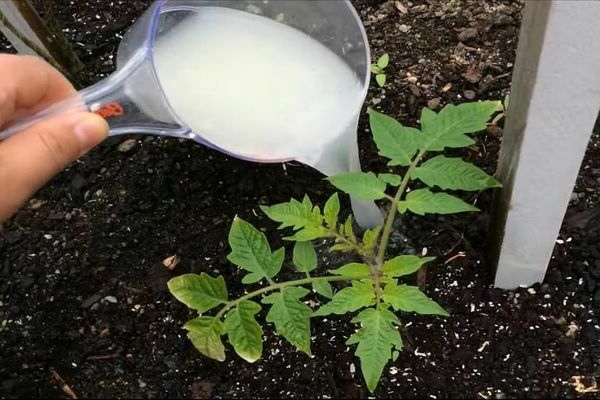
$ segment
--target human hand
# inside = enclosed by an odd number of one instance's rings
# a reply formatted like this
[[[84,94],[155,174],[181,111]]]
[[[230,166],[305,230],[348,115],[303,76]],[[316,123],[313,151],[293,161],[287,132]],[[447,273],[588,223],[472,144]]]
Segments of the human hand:
[[[0,143],[0,223],[9,217],[31,196],[45,183],[69,164],[98,144],[107,136],[108,128],[106,121],[96,114],[85,112],[75,112],[45,119]],[[43,60],[35,57],[0,54],[0,130],[12,120],[26,114],[38,111],[56,102],[76,94],[75,90],[68,80]]]

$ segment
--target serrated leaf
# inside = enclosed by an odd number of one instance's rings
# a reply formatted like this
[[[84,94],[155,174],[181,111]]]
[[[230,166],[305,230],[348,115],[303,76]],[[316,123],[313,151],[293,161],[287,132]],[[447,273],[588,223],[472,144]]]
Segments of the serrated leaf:
[[[417,168],[411,174],[411,178],[420,180],[431,187],[437,186],[443,189],[449,189],[473,191],[496,187],[501,187],[500,183],[479,168],[459,158],[448,158],[442,155],[439,155],[427,161]]]
[[[372,250],[376,246],[379,235],[382,229],[382,225],[380,225],[371,230],[366,230],[363,235],[362,242],[364,249],[368,251]]]
[[[236,307],[227,314],[224,323],[229,341],[238,355],[247,361],[252,363],[259,359],[262,354],[262,338],[263,330],[254,317],[261,309],[260,305],[252,301],[244,300],[239,303]]]
[[[351,242],[355,243],[356,241],[356,237],[354,233],[352,215],[349,215],[344,224],[344,233],[343,233]]]
[[[331,314],[345,314],[373,304],[374,300],[374,292],[371,284],[357,281],[353,281],[351,287],[344,288],[336,293],[330,302],[322,306],[312,314],[315,316],[323,316]]]
[[[345,243],[338,243],[334,245],[328,250],[331,252],[336,251],[347,252],[352,251],[356,248],[355,247],[349,244]]]
[[[372,73],[377,74],[379,74],[383,72],[381,68],[377,65],[372,63],[371,68]]]
[[[417,215],[434,214],[448,214],[466,212],[479,211],[479,209],[454,196],[444,193],[432,193],[429,189],[425,188],[412,191],[408,193],[405,200],[397,203],[399,212],[403,213],[409,210]]]
[[[465,103],[457,106],[451,104],[447,105],[437,114],[430,110],[428,111],[423,110],[421,117],[421,130],[423,135],[422,140],[419,140],[419,149],[430,151],[440,151],[447,147],[463,147],[475,143],[472,139],[464,135],[474,133],[486,129],[486,124],[494,113],[500,109],[501,104],[497,101],[482,101],[480,102]]]
[[[390,311],[384,308],[377,309],[369,308],[358,314],[352,321],[354,323],[360,323],[361,327],[358,331],[349,338],[346,344],[350,345],[358,343],[355,353],[361,360],[361,370],[369,391],[373,392],[377,386],[383,371],[389,360],[393,358],[392,349],[401,350],[403,346],[402,339],[396,327],[399,321],[395,315]]]
[[[186,334],[198,351],[208,357],[220,361],[225,361],[225,349],[220,337],[225,333],[225,327],[221,321],[214,317],[209,317],[203,316],[189,321],[182,327],[190,332]]]
[[[402,181],[402,177],[400,175],[388,173],[380,173],[379,175],[378,173],[378,178],[384,182],[392,186],[398,186],[400,185]]]
[[[386,75],[383,73],[378,73],[375,77],[376,81],[380,87],[381,87],[385,86],[386,80]]]
[[[432,123],[435,118],[437,118],[437,113],[429,108],[425,107],[421,109],[420,122],[421,126],[427,125]]]
[[[338,217],[340,209],[339,197],[336,191],[330,198],[329,198],[325,204],[323,213],[324,215],[325,221],[328,227],[332,229],[336,229]]]
[[[372,172],[350,172],[329,177],[326,179],[336,187],[344,192],[366,200],[375,200],[385,197],[386,183],[382,181]]]
[[[333,296],[333,290],[330,283],[323,279],[319,279],[321,280],[315,280],[313,283],[313,289],[319,294],[323,296],[331,299]]]
[[[309,226],[320,226],[322,222],[322,217],[314,213],[314,209],[308,196],[305,196],[302,202],[295,199],[290,200],[290,202],[282,203],[271,206],[260,206],[261,209],[271,220],[282,223],[277,229],[282,229],[287,227],[291,227],[296,230]]]
[[[329,236],[325,228],[321,226],[316,227],[307,227],[302,229],[298,231],[292,236],[284,237],[284,240],[293,241],[310,241],[319,238]]]
[[[358,277],[362,276],[369,275],[370,271],[368,265],[363,263],[349,263],[337,269],[328,271],[332,274],[337,275],[351,277]]]
[[[419,314],[449,316],[448,312],[444,310],[441,306],[434,301],[430,299],[415,286],[399,285],[394,281],[387,284],[384,289],[382,295],[383,300],[392,306],[395,310],[399,310],[407,312],[415,312]]]
[[[317,256],[313,246],[312,242],[308,241],[299,241],[294,244],[293,251],[293,262],[299,272],[309,272],[315,269],[317,265]]]
[[[402,255],[389,260],[385,262],[382,268],[384,275],[391,277],[396,277],[409,275],[419,270],[422,265],[435,259],[435,257],[421,257],[413,255]]]
[[[235,217],[229,233],[229,243],[232,250],[227,257],[232,263],[250,272],[249,274],[244,277],[243,283],[254,283],[266,277],[271,278],[277,275],[281,268],[284,257],[284,250],[282,247],[273,253],[265,235],[253,226],[239,217]]]
[[[265,304],[272,304],[272,305],[266,317],[267,322],[274,323],[277,332],[289,341],[289,342],[300,350],[311,356],[310,344],[311,338],[310,319],[312,312],[311,308],[298,300],[310,293],[308,289],[297,287],[289,287],[281,290],[281,293],[274,293],[267,296],[261,301]]]
[[[221,304],[227,303],[228,295],[224,278],[220,276],[213,278],[205,273],[201,273],[201,275],[191,274],[182,275],[172,279],[167,284],[170,292],[175,298],[190,308],[203,313]]]
[[[376,65],[382,69],[384,69],[388,66],[389,62],[389,55],[388,53],[384,53],[379,59]]]
[[[368,109],[371,130],[380,155],[390,159],[388,165],[394,166],[397,165],[405,166],[410,165],[417,150],[417,142],[421,134],[419,130],[404,126],[390,116],[380,113],[372,109]]]

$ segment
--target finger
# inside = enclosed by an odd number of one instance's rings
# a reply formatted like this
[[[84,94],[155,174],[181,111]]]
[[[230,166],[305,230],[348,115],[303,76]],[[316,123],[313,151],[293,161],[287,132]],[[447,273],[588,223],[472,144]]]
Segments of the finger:
[[[26,200],[38,190],[43,184],[73,161],[103,140],[107,136],[108,126],[105,120],[93,113],[74,113],[49,119],[39,123],[16,135],[11,137],[0,144],[0,190],[2,194],[0,198],[0,221],[6,219]]]
[[[37,57],[0,54],[0,126],[13,117],[16,111],[24,109],[34,112],[73,95],[77,92],[68,80],[58,71],[42,59]]]

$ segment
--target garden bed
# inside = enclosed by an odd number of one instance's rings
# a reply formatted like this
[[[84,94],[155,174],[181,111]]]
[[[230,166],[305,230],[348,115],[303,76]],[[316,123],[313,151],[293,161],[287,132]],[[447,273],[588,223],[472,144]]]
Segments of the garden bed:
[[[217,272],[229,277],[231,290],[241,292],[240,273],[226,260],[228,228],[236,213],[260,228],[274,228],[257,206],[277,203],[307,194],[321,204],[334,190],[317,172],[296,163],[260,165],[231,158],[189,141],[141,136],[127,152],[117,147],[127,138],[113,138],[60,174],[0,231],[0,397],[66,397],[56,379],[57,373],[79,397],[363,397],[367,395],[353,351],[343,343],[355,329],[348,318],[329,317],[313,322],[313,359],[298,352],[267,328],[264,358],[249,365],[229,351],[224,364],[205,358],[194,349],[180,326],[191,316],[186,307],[171,298],[165,281],[185,272]],[[385,371],[375,396],[382,398],[494,398],[517,397],[534,398],[583,396],[570,384],[575,376],[585,376],[585,386],[599,373],[600,323],[594,310],[600,308],[600,139],[596,133],[588,151],[545,283],[512,291],[492,289],[492,273],[484,260],[489,194],[476,199],[483,213],[457,217],[403,218],[392,239],[391,254],[428,252],[439,259],[426,270],[425,291],[453,314],[448,318],[402,315],[405,350]],[[360,0],[355,2],[367,26],[374,57],[389,52],[388,83],[383,90],[372,84],[367,105],[381,110],[408,124],[416,124],[419,108],[480,99],[502,99],[509,88],[522,5],[509,1],[374,1]],[[112,70],[120,34],[151,2],[90,0],[61,5],[55,16],[87,66],[86,77],[96,81]],[[493,173],[502,132],[491,130],[477,137],[478,144],[460,155]],[[359,128],[364,168],[383,172],[385,164],[376,154],[364,117]],[[182,260],[172,271],[163,266],[164,259],[177,254]],[[324,268],[336,266],[335,258],[323,252],[320,259]],[[270,229],[269,238],[280,245],[279,233]]]

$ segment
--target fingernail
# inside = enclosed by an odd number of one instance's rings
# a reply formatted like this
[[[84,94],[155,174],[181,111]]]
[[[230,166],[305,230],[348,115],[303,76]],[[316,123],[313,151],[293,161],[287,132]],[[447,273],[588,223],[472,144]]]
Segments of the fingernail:
[[[74,127],[74,133],[79,139],[81,151],[80,156],[83,155],[106,138],[108,131],[108,126],[105,120],[99,116],[92,114],[88,114],[76,123]]]

